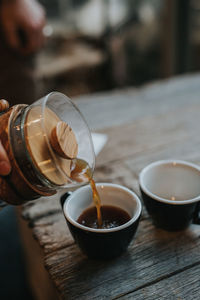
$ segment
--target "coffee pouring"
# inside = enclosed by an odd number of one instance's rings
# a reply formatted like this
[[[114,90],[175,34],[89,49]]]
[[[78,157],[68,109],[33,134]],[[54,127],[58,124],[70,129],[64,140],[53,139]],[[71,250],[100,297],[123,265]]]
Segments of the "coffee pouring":
[[[88,182],[93,173],[95,162],[95,158],[93,144],[90,131],[86,122],[78,109],[68,97],[61,93],[53,92],[30,105],[21,104],[9,107],[7,101],[0,101],[0,108],[2,112],[0,116],[1,127],[0,128],[0,139],[8,155],[12,169],[10,174],[4,177],[0,177],[0,199],[10,204],[19,205],[42,196],[51,196],[61,189],[70,189],[78,187]],[[87,176],[81,176],[82,173],[87,174]]]

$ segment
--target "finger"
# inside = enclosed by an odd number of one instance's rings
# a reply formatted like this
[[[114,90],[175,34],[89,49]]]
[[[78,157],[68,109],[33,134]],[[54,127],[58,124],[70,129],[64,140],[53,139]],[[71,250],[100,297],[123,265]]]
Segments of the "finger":
[[[41,28],[32,28],[28,30],[26,30],[26,37],[27,35],[26,43],[25,47],[22,50],[23,53],[27,55],[37,51],[43,46],[45,41],[45,37],[42,30],[43,28],[43,27]]]
[[[5,150],[0,140],[0,175],[7,175],[9,174],[11,170],[11,166],[7,155]]]
[[[21,25],[25,33],[26,37],[26,44],[23,48],[22,50],[24,54],[29,54],[37,51],[43,46],[45,41],[45,37],[43,33],[43,29],[46,23],[45,15],[43,10],[40,9],[39,14],[32,19],[31,22],[26,22],[28,21],[24,19],[24,21]]]
[[[19,49],[20,47],[20,43],[18,35],[15,29],[11,24],[7,23],[6,23],[4,28],[5,30],[6,35],[5,33],[5,35],[8,43],[11,47],[15,49]]]
[[[35,48],[35,50],[39,50],[44,44],[45,40],[45,37],[43,33],[43,29],[45,25],[45,20],[44,20],[37,24],[38,25],[34,28],[33,32],[32,41],[32,49]]]

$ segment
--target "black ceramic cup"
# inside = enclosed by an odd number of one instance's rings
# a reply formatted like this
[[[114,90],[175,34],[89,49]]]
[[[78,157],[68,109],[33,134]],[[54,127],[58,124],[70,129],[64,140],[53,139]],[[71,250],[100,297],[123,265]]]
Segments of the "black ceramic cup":
[[[126,211],[130,215],[130,220],[124,224],[110,229],[96,229],[84,226],[78,223],[77,220],[84,210],[94,205],[93,204],[92,193],[90,185],[83,186],[72,193],[66,200],[63,205],[63,211],[70,231],[76,242],[84,254],[91,258],[106,259],[113,258],[119,255],[125,251],[133,238],[137,229],[142,209],[141,201],[137,195],[127,188],[116,184],[108,183],[97,183],[96,185],[100,196],[102,205],[109,205],[118,207]]]
[[[162,160],[150,164],[141,171],[139,178],[139,183],[142,196],[144,203],[149,214],[152,218],[153,222],[157,227],[170,231],[184,230],[191,223],[200,224],[200,220],[198,216],[199,212],[200,194],[200,167],[192,163],[179,160]]]

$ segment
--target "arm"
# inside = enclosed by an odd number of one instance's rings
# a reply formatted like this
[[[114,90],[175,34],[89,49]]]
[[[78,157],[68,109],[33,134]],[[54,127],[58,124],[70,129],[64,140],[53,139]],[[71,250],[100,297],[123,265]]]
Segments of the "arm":
[[[35,52],[40,49],[44,42],[44,36],[42,30],[45,24],[45,13],[43,7],[35,0],[2,0],[1,4],[0,13],[0,18],[3,30],[4,31],[6,40],[9,46],[15,50],[24,54],[29,54]]]

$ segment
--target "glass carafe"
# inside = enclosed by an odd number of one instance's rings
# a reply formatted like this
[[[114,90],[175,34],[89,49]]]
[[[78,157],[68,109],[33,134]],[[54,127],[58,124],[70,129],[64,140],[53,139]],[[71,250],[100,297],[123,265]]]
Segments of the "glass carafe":
[[[78,160],[85,162],[85,166],[89,169],[92,176],[95,164],[95,158],[93,144],[90,131],[85,120],[78,109],[68,97],[58,92],[53,92],[29,106],[24,104],[16,105],[4,112],[0,117],[1,126],[0,131],[0,138],[8,154],[12,167],[11,173],[5,177],[0,177],[0,199],[11,204],[18,205],[30,200],[36,199],[42,196],[47,196],[52,195],[61,189],[68,189],[75,188],[88,182],[90,177],[77,178],[71,176],[72,167],[76,164]],[[61,157],[52,146],[51,139],[52,130],[58,122],[64,122],[71,128],[75,136],[78,147],[76,158],[68,159]]]

